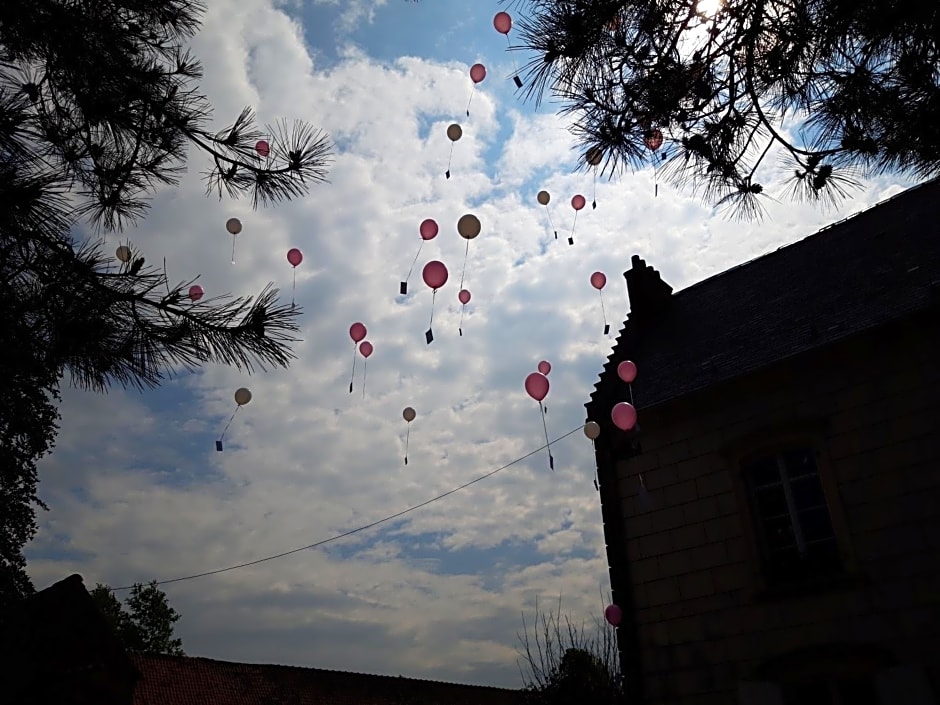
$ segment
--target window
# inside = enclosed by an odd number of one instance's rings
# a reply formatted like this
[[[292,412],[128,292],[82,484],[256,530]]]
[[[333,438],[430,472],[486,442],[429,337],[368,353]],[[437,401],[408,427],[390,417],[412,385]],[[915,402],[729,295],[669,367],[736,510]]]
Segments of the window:
[[[839,549],[813,451],[806,448],[791,448],[778,453],[757,457],[744,464],[744,472],[762,554],[765,577],[772,583],[785,582],[840,572],[842,568]]]

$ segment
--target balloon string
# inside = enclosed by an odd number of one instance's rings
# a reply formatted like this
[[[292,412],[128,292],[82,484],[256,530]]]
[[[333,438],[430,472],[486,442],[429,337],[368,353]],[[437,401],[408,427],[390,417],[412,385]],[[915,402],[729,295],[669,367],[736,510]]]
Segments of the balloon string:
[[[410,279],[413,269],[420,254],[421,250],[423,246],[424,239],[422,238],[417,252],[406,277],[405,282],[407,283]]]
[[[459,289],[463,290],[464,280],[466,270],[469,248],[470,240],[468,239],[466,243],[465,256]]]
[[[569,244],[573,244],[573,236],[575,231],[578,213],[578,211],[576,210],[573,222],[571,234],[569,237]]]
[[[447,169],[448,173],[449,173],[451,165],[453,152],[455,143],[452,140],[452,143],[449,157],[448,162]]]
[[[634,401],[632,389],[632,384],[628,384],[628,389],[630,397],[630,402],[632,406],[635,406]]]
[[[408,463],[408,454],[410,435],[410,421],[407,426],[406,439],[406,445],[404,461],[405,465],[409,464]]]
[[[349,393],[352,393],[353,389],[353,385],[356,365],[356,359],[357,345],[354,340],[353,356],[353,360],[351,377],[349,387]]]
[[[240,408],[240,406],[236,406],[236,408],[229,420],[225,426],[218,440],[220,442],[223,440],[224,436],[238,411]]]
[[[546,203],[545,207],[548,217],[550,225],[554,233],[556,239],[558,239],[557,229],[555,228],[552,217],[550,211],[549,207]]]
[[[469,117],[470,113],[469,111],[473,96],[475,92],[475,87],[476,86],[472,87],[470,99],[468,101],[466,112],[467,117]]]
[[[605,327],[608,325],[605,307],[603,299],[602,291],[598,289],[601,303],[602,311]]]
[[[434,308],[434,304],[436,299],[436,293],[437,289],[435,288],[432,292],[432,302],[431,313],[429,323],[429,331],[432,327],[433,321]]]
[[[462,335],[462,322],[466,305],[462,305],[462,306],[459,324],[458,330],[459,330],[461,337]]]
[[[363,382],[362,397],[365,398],[366,388],[367,366],[367,359],[368,358],[364,359]]]
[[[236,239],[236,235],[233,234],[232,260],[231,260],[234,265],[235,262],[235,253]]]
[[[595,166],[593,177],[593,187],[592,204],[592,208],[596,208],[596,187],[597,173],[597,169]]]
[[[595,471],[594,485],[596,490],[599,491],[599,478],[597,466],[596,451],[596,443],[594,439],[591,439],[592,445],[592,463],[594,467]]]
[[[521,82],[518,77],[518,69],[513,55],[512,60],[514,71],[514,79],[520,89],[521,87]],[[507,46],[509,50],[511,57],[512,46],[508,34],[505,34],[507,41]]]
[[[551,452],[550,442],[547,430],[547,425],[545,417],[545,409],[543,405],[542,401],[539,401],[539,406],[542,418],[543,424],[543,428],[545,435],[547,449],[549,457],[550,464],[550,468],[553,472],[554,468],[554,463],[553,458]]]
[[[293,271],[293,275],[292,298],[292,308],[294,305],[296,289],[296,266],[294,266]]]

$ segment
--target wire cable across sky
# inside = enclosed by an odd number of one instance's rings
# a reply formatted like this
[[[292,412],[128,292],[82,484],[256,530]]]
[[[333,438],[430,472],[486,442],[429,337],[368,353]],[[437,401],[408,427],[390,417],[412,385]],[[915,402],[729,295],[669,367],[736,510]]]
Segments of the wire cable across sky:
[[[162,585],[205,577],[255,565],[325,545],[378,526],[403,516],[454,494],[517,464],[548,448],[550,444],[546,444],[502,466],[453,489],[423,502],[373,522],[319,541],[305,546],[237,565],[187,576],[155,582],[158,585]],[[556,438],[550,443],[556,443],[583,429],[583,426],[579,426]],[[132,589],[134,585],[111,588],[112,592]]]

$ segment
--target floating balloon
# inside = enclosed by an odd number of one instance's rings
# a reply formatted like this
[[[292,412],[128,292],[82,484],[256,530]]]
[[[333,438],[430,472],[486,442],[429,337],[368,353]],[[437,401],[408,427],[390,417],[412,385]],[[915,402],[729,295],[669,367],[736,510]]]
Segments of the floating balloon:
[[[364,357],[363,370],[363,398],[365,397],[365,393],[367,373],[367,361],[374,351],[374,346],[368,341],[363,341],[359,346],[359,353]]]
[[[604,154],[600,148],[596,147],[592,147],[587,152],[585,156],[586,162],[593,167],[593,186],[592,209],[596,209],[596,194],[597,172],[597,167],[602,162]]]
[[[287,254],[287,260],[292,266],[293,277],[292,290],[292,307],[294,304],[294,300],[296,289],[296,269],[303,259],[302,251],[297,248],[291,248]]]
[[[610,327],[606,317],[606,311],[603,300],[602,290],[606,284],[606,276],[601,272],[597,271],[592,274],[590,280],[592,286],[598,290],[600,296],[602,311],[604,322],[604,334],[607,335]]]
[[[542,372],[533,372],[526,377],[524,386],[528,395],[538,402],[543,424],[543,428],[548,452],[550,469],[554,471],[554,461],[552,456],[545,415],[545,409],[543,401],[548,392],[550,387],[548,378]]]
[[[469,110],[475,90],[475,85],[483,81],[486,75],[486,70],[483,64],[477,63],[470,67],[469,75],[473,83],[470,98],[467,105],[466,112],[468,118],[470,114]]]
[[[636,379],[637,373],[637,367],[632,361],[627,360],[620,362],[617,368],[617,373],[621,380],[630,385]]]
[[[449,179],[451,175],[450,169],[455,143],[462,137],[462,129],[459,124],[453,123],[447,127],[447,136],[451,143],[450,154],[449,156],[447,169],[444,176]]]
[[[508,35],[512,27],[512,20],[509,14],[501,11],[494,16],[493,24],[496,31],[506,36],[507,40],[507,44],[511,50],[511,44]],[[522,88],[523,84],[518,75],[518,70],[513,59],[514,70],[515,74],[513,77],[514,82],[518,88]]]
[[[623,614],[621,609],[618,605],[610,604],[605,610],[605,618],[608,623],[616,628],[621,623]]]
[[[132,256],[130,248],[124,245],[120,245],[116,250],[116,255],[117,259],[123,263],[129,262]]]
[[[547,214],[550,225],[556,240],[558,239],[558,235],[557,230],[554,225],[550,210],[548,206],[550,201],[550,196],[549,192],[545,190],[540,190],[537,195],[537,199],[538,203],[544,206]]]
[[[525,388],[527,393],[535,400],[540,402],[544,399],[548,392],[550,387],[548,378],[543,373],[537,372],[533,372],[526,377],[525,382]]]
[[[538,363],[537,369],[539,373],[547,376],[550,372],[552,368],[550,362],[543,360]]]
[[[252,398],[251,392],[246,388],[238,388],[233,396],[236,403],[236,408],[216,442],[216,450],[219,452],[223,451],[223,442],[224,436],[238,411],[241,407],[249,403]]]
[[[612,421],[618,428],[624,431],[629,431],[635,426],[637,418],[637,414],[633,405],[627,402],[620,402],[613,407],[611,414]]]
[[[199,301],[204,295],[204,289],[199,285],[194,285],[189,288],[188,293],[188,297],[194,302]]]
[[[426,219],[419,225],[419,232],[422,240],[431,240],[439,233],[439,227],[436,221],[432,219]]]
[[[405,280],[400,283],[400,294],[405,296],[408,292],[408,283],[414,267],[419,256],[424,242],[435,238],[439,231],[438,223],[432,219],[424,219],[419,226],[419,232],[421,239],[418,250],[407,275]]]
[[[240,220],[236,218],[229,218],[226,223],[226,230],[233,236],[232,247],[232,263],[235,263],[235,255],[236,237],[242,230],[242,224]]]
[[[593,421],[587,421],[584,426],[584,433],[586,437],[592,440],[596,440],[599,436],[601,432],[600,426],[597,422]]]
[[[471,294],[469,290],[465,289],[461,289],[458,293],[458,299],[462,305],[461,310],[461,315],[459,325],[459,335],[462,336],[462,321],[464,316],[466,305],[471,299]]]
[[[267,158],[270,152],[270,148],[269,143],[265,140],[259,140],[255,146],[256,152],[263,158]]]
[[[424,268],[422,273],[423,279],[427,286],[433,290],[438,289],[444,285],[448,278],[448,272],[446,267],[442,262],[434,260],[427,263]]]
[[[573,237],[574,235],[576,224],[578,211],[584,208],[586,200],[582,194],[576,194],[571,200],[571,205],[575,211],[575,215],[572,227],[572,230],[568,240],[569,245],[573,245],[574,241]]]
[[[481,231],[481,223],[475,215],[471,214],[465,214],[458,220],[457,227],[458,232],[461,237],[468,240],[476,238]]]
[[[448,272],[446,267],[442,262],[434,260],[427,263],[424,268],[422,274],[425,284],[432,289],[432,304],[428,330],[426,332],[426,343],[429,344],[433,341],[433,319],[434,305],[437,290],[445,284],[448,278]]]
[[[349,392],[352,393],[353,389],[356,361],[356,354],[358,347],[358,343],[366,338],[367,330],[365,325],[360,322],[355,322],[350,326],[349,335],[353,342],[353,359],[352,370],[349,387]]]
[[[411,407],[405,407],[402,413],[402,415],[407,424],[405,456],[404,457],[404,464],[408,465],[408,450],[410,438],[410,424],[416,417],[416,411]]]
[[[644,137],[644,142],[647,148],[650,150],[654,168],[654,197],[658,197],[658,167],[655,156],[655,152],[663,145],[663,134],[658,128],[654,128],[647,131]]]

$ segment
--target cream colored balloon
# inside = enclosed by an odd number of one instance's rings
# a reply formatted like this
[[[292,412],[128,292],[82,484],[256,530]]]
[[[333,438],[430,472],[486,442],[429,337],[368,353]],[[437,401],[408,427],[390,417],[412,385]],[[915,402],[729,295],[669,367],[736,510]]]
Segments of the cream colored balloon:
[[[238,235],[242,230],[242,224],[240,220],[236,218],[229,218],[226,223],[226,229],[230,234],[234,235]]]
[[[411,407],[405,407],[402,414],[405,421],[409,423],[416,418],[416,414],[415,410]]]
[[[117,248],[116,252],[116,256],[119,261],[126,263],[130,261],[132,254],[130,248],[124,245],[122,245]]]
[[[234,397],[237,404],[240,406],[248,404],[252,400],[252,395],[249,389],[245,388],[239,388],[235,393]]]
[[[594,421],[587,421],[584,426],[584,433],[587,438],[594,440],[599,437],[601,431],[600,427],[598,423]]]
[[[538,203],[546,207],[550,201],[550,196],[549,192],[545,190],[538,191],[537,197]]]
[[[458,141],[462,136],[462,129],[459,124],[454,123],[450,125],[447,129],[447,135],[450,140],[454,142]]]
[[[481,230],[481,224],[478,218],[472,214],[466,214],[458,220],[457,229],[460,236],[466,239],[471,240],[478,236]]]

